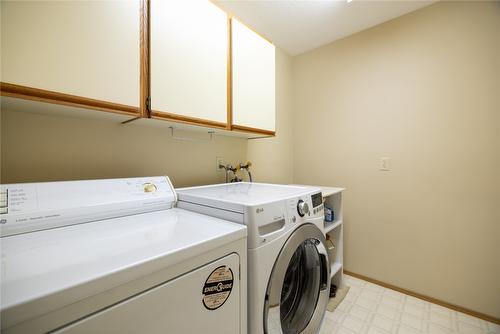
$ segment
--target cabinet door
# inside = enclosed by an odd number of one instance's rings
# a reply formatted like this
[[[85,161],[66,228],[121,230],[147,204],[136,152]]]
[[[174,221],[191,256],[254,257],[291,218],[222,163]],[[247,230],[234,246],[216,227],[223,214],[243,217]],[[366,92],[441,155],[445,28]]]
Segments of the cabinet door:
[[[33,88],[136,107],[139,107],[139,82],[140,2],[132,0],[120,1],[1,1],[1,40],[2,44],[1,59],[2,82]]]
[[[233,123],[236,127],[244,127],[271,131],[275,131],[275,47],[269,42],[235,19],[232,19],[232,75]]]
[[[228,47],[228,21],[226,13],[208,1],[175,1],[151,0],[151,30],[150,34],[151,46],[150,56],[151,60],[151,107],[153,116],[169,118],[195,123],[227,127],[227,81]]]

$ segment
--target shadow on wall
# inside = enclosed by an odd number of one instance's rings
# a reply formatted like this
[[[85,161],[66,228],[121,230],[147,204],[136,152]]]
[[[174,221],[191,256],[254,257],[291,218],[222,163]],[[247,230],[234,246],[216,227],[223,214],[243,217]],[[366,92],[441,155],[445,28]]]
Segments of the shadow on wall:
[[[236,164],[247,159],[247,141],[241,138],[216,136],[213,141],[206,141],[206,134],[179,132],[175,132],[178,137],[201,138],[196,141],[172,140],[169,128],[130,123],[126,125],[107,120],[85,119],[70,117],[61,117],[24,112],[1,110],[1,169],[2,183],[34,182],[64,180],[129,177],[159,175],[168,175],[176,187],[224,182],[224,174],[216,170],[216,157],[224,157],[225,161]]]

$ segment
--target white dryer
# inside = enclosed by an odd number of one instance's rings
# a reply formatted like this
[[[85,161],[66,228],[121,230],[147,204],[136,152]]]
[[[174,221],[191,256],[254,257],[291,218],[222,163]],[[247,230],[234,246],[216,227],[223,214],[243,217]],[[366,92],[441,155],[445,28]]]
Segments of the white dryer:
[[[167,177],[147,177],[142,178],[1,185],[2,213],[0,217],[1,227],[1,333],[180,333],[247,333],[246,317],[246,228],[241,225],[173,207],[176,200],[176,195]]]
[[[253,183],[233,183],[207,186],[177,189],[179,207],[246,225],[248,229],[248,287],[249,333],[282,333],[286,334],[305,333],[317,333],[324,317],[329,297],[329,285],[330,269],[324,234],[322,232],[324,216],[321,191],[318,187],[290,186]]]

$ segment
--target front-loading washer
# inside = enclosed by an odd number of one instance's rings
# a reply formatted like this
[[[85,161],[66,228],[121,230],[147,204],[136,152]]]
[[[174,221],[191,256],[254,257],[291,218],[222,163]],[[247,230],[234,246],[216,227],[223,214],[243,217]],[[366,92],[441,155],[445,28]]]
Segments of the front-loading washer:
[[[248,232],[248,323],[249,333],[281,333],[285,334],[306,333],[317,333],[324,317],[329,296],[329,286],[330,268],[325,238],[322,232],[324,216],[321,190],[314,187],[277,185],[256,183],[234,183],[177,189],[178,199],[177,206],[186,209],[247,225]]]

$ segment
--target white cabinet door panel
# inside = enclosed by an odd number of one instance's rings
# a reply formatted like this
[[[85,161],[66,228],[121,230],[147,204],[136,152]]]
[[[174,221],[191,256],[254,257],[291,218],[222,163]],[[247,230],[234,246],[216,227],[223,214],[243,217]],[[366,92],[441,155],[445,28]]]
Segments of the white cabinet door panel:
[[[243,126],[260,129],[274,131],[275,129],[275,47],[269,42],[235,19],[232,19],[232,46],[233,114],[233,124]]]
[[[1,39],[2,45],[1,80],[4,82],[132,106],[139,107],[139,79],[140,3],[136,0],[121,0],[117,1],[1,1]]]
[[[227,123],[227,58],[228,48],[227,17],[226,13],[208,1],[177,1],[151,0],[151,107],[153,111],[172,113],[178,115],[223,123]]]

